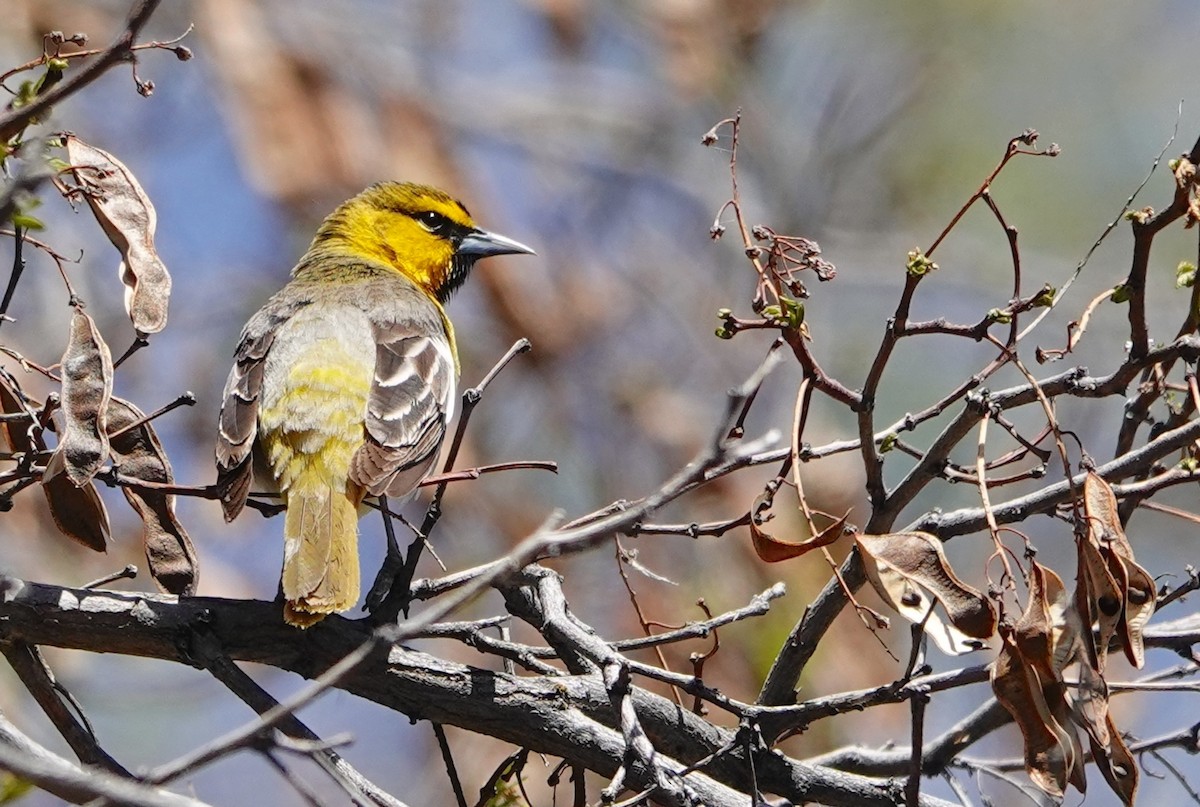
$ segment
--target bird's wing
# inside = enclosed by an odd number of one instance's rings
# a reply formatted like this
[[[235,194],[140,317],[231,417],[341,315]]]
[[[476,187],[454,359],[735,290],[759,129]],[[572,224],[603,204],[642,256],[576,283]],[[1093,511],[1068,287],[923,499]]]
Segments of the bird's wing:
[[[385,495],[402,498],[410,494],[433,466],[445,433],[455,391],[456,368],[450,345],[440,322],[432,329],[427,322],[375,322],[376,364],[367,406],[364,443],[356,452],[351,463],[350,478],[372,495]]]
[[[265,360],[278,328],[299,310],[311,302],[306,296],[296,293],[293,286],[285,289],[270,299],[247,323],[242,332],[235,354],[235,363],[231,370],[224,389],[216,449],[218,476],[217,484],[226,520],[232,521],[244,507],[253,477],[252,454],[258,428],[257,417]]]

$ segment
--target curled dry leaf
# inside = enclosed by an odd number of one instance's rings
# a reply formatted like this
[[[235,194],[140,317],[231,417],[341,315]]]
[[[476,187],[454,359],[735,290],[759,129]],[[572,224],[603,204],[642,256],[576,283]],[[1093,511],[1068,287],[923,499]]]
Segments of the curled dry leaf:
[[[1156,602],[1154,580],[1145,569],[1136,563],[1131,546],[1120,523],[1116,497],[1108,483],[1093,471],[1088,473],[1084,486],[1084,508],[1088,523],[1086,536],[1080,539],[1081,579],[1086,568],[1088,589],[1086,599],[1092,609],[1090,615],[1099,624],[1098,669],[1103,672],[1105,653],[1114,634],[1120,637],[1125,655],[1133,666],[1140,668],[1144,662],[1143,631],[1154,610]]]
[[[148,197],[132,173],[116,157],[71,135],[66,138],[67,155],[75,176],[96,219],[114,246],[121,252],[120,277],[126,288],[125,307],[136,330],[143,335],[161,331],[166,325],[171,278],[155,247],[156,212]]]
[[[110,352],[90,316],[77,306],[72,317],[69,342],[61,361],[61,404],[65,426],[56,454],[61,454],[63,467],[70,481],[81,487],[88,483],[108,458],[108,444],[105,423],[112,386],[113,366]]]
[[[64,474],[60,455],[55,453],[43,475],[42,486],[54,523],[63,534],[80,544],[96,551],[104,552],[111,534],[107,511],[93,483],[78,487]],[[46,447],[39,433],[30,429],[33,422],[32,410],[39,406],[11,384],[6,376],[0,374],[0,408],[7,414],[25,414],[30,416],[30,423],[4,422],[1,430],[11,451],[24,454],[45,452]]]
[[[750,528],[753,546],[760,559],[768,563],[780,562],[801,556],[814,549],[830,545],[843,536],[849,512],[818,533],[803,541],[795,542],[779,538],[766,531],[763,525],[773,517],[769,510],[773,504],[774,491],[769,491],[757,497],[751,510]]]
[[[166,592],[179,595],[194,595],[198,574],[198,564],[193,543],[174,512],[174,496],[160,491],[123,486],[125,497],[143,521],[143,539],[149,570],[157,585]],[[114,396],[107,407],[111,449],[121,474],[146,482],[168,484],[173,483],[173,473],[166,454],[149,422],[141,422],[145,416],[135,405]]]
[[[904,532],[881,535],[857,535],[856,540],[862,553],[868,578],[881,597],[906,619],[915,624],[924,624],[926,632],[944,653],[958,655],[985,647],[983,640],[992,636],[996,628],[996,615],[991,603],[977,590],[965,584],[956,576],[945,557],[940,541],[933,535],[921,532]],[[946,613],[947,621],[943,621],[933,609],[939,602]]]

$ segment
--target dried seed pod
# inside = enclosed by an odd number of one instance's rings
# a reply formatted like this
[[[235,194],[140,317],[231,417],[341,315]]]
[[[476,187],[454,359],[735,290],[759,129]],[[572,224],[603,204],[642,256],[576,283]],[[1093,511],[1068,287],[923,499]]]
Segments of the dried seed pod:
[[[0,411],[10,415],[24,414],[32,420],[34,410],[38,409],[38,404],[27,397],[15,384],[15,380],[10,380],[7,373],[0,373]],[[35,442],[30,430],[30,423],[22,422],[5,421],[0,424],[0,434],[12,452],[25,454],[34,450],[40,451],[45,450],[44,443],[39,439]]]
[[[1102,657],[1107,651],[1108,643],[1114,634],[1121,639],[1124,652],[1130,663],[1139,668],[1144,664],[1143,631],[1156,606],[1155,587],[1152,576],[1135,561],[1133,550],[1120,522],[1117,501],[1110,485],[1098,475],[1090,471],[1084,483],[1084,502],[1088,523],[1087,535],[1080,539],[1080,552],[1088,562],[1088,572],[1095,580],[1104,580],[1104,587],[1098,591],[1093,590],[1094,617],[1100,624],[1100,642],[1097,650]],[[1099,658],[1099,670],[1104,671],[1103,659]]]
[[[69,342],[61,362],[62,387],[61,403],[65,426],[56,454],[61,454],[65,473],[75,485],[81,487],[88,483],[108,458],[109,450],[105,422],[112,386],[113,366],[110,352],[91,317],[76,305],[70,328]]]
[[[157,333],[165,327],[171,286],[170,275],[155,249],[156,212],[148,197],[132,173],[114,156],[71,135],[66,138],[67,153],[76,179],[83,188],[88,205],[109,239],[122,255],[119,274],[126,287],[125,307],[136,330],[142,334]]]
[[[1135,804],[1140,775],[1138,762],[1125,744],[1120,732],[1113,722],[1111,715],[1106,715],[1106,735],[1110,738],[1107,744],[1098,743],[1094,738],[1089,738],[1093,760],[1111,789],[1121,800],[1122,804],[1131,807]]]
[[[111,534],[107,511],[93,483],[89,482],[81,487],[75,485],[65,473],[62,454],[55,452],[43,474],[41,485],[54,523],[63,534],[82,545],[99,552],[104,552]],[[5,422],[0,427],[0,432],[12,451],[27,454],[44,452],[46,447],[39,430],[31,430],[28,424]],[[4,375],[0,375],[0,409],[7,414],[29,413],[40,405],[26,396]]]
[[[1082,748],[1077,735],[1066,723],[1065,702],[1061,699],[1061,682],[1041,680],[1036,670],[1023,657],[1012,632],[1001,630],[1001,651],[993,663],[991,681],[996,699],[1011,715],[1022,733],[1026,771],[1035,785],[1057,801],[1061,801],[1068,784],[1084,785]]]
[[[63,453],[55,452],[48,463],[43,478],[42,486],[54,523],[63,534],[84,546],[98,552],[105,552],[111,533],[108,513],[93,482],[88,482],[82,486],[76,486],[64,471]]]
[[[197,584],[198,564],[193,544],[174,511],[174,496],[160,491],[124,486],[123,490],[126,498],[142,520],[144,547],[150,572],[157,585],[166,592],[179,595],[193,595]],[[173,473],[167,456],[150,423],[140,422],[145,416],[135,405],[114,396],[108,406],[108,422],[111,451],[122,475],[151,483],[173,483]]]
[[[950,655],[958,655],[985,647],[982,640],[992,636],[996,628],[996,613],[987,598],[957,577],[945,556],[939,540],[931,534],[920,532],[900,532],[882,535],[857,535],[856,541],[862,554],[868,579],[883,599],[906,619],[915,624],[924,624],[926,634],[931,637],[942,651]],[[944,622],[933,609],[939,603],[947,614]]]

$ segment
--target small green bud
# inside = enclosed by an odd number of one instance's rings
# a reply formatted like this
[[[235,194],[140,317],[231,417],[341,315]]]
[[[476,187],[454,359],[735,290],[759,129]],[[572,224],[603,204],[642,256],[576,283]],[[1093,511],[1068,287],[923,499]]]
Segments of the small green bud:
[[[1131,293],[1128,287],[1124,284],[1119,284],[1114,287],[1110,297],[1110,301],[1118,304],[1125,303],[1130,299]]]
[[[780,300],[783,317],[789,327],[793,328],[797,328],[804,322],[805,314],[804,303],[787,297],[784,297]]]
[[[11,109],[17,109],[26,106],[36,98],[40,79],[36,80],[26,80],[21,83],[13,99],[11,100],[9,105]]]
[[[36,231],[45,230],[45,224],[30,213],[43,203],[40,198],[28,195],[23,195],[18,199],[10,219],[14,226],[28,230]]]
[[[1163,397],[1163,401],[1168,409],[1174,414],[1181,414],[1181,409],[1179,405],[1180,401],[1180,396],[1174,390],[1167,390]]]
[[[907,258],[906,271],[911,275],[918,276],[923,276],[938,269],[938,265],[919,250],[913,250],[908,253]]]
[[[988,311],[987,316],[988,321],[995,323],[1007,324],[1012,322],[1012,317],[1011,313],[998,308],[993,308]]]
[[[781,297],[779,304],[764,307],[761,312],[764,318],[774,325],[781,327],[797,328],[804,322],[804,304],[788,297]]]
[[[10,218],[14,226],[29,231],[40,231],[45,229],[44,223],[35,217],[21,212],[14,212]]]
[[[1197,268],[1195,264],[1185,261],[1181,261],[1177,267],[1175,284],[1176,288],[1191,288],[1195,283]]]
[[[1033,307],[1051,307],[1054,303],[1056,297],[1057,291],[1054,287],[1047,285],[1039,293],[1032,302]]]
[[[895,432],[890,432],[883,437],[880,444],[879,451],[881,454],[888,453],[893,450],[898,440],[898,436]]]
[[[49,71],[61,72],[67,69],[69,65],[68,60],[60,57],[50,57],[47,62],[47,67]]]

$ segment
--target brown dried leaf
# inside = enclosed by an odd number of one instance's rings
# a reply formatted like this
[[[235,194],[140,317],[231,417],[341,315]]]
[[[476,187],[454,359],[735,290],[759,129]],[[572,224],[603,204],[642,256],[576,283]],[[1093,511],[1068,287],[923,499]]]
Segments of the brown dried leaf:
[[[174,496],[160,491],[122,486],[126,498],[143,521],[143,540],[150,573],[158,586],[166,592],[179,595],[194,595],[198,576],[198,564],[193,543],[174,512]],[[109,403],[108,414],[111,450],[122,474],[145,482],[170,484],[175,480],[166,454],[150,423],[144,422],[129,428],[144,417],[143,413],[131,403],[114,396]]]
[[[991,681],[996,699],[1011,715],[1021,731],[1024,741],[1024,757],[1026,770],[1034,784],[1053,798],[1062,800],[1068,782],[1080,786],[1081,755],[1074,750],[1079,746],[1078,738],[1056,719],[1047,701],[1037,672],[1025,662],[1013,635],[1002,630],[1000,652],[993,665]]]
[[[77,306],[72,317],[69,342],[61,362],[61,404],[65,426],[56,454],[61,454],[66,474],[76,486],[86,485],[109,457],[105,420],[111,394],[113,370],[110,352],[90,316]]]
[[[801,556],[814,549],[830,545],[842,537],[844,528],[849,515],[849,511],[839,519],[818,533],[803,541],[795,542],[778,538],[766,531],[762,525],[772,518],[769,511],[773,503],[773,492],[766,492],[756,499],[751,511],[750,527],[753,547],[761,560],[768,563],[780,562]]]
[[[156,212],[148,197],[132,173],[112,155],[71,135],[66,138],[67,153],[77,181],[85,190],[85,197],[96,219],[112,243],[123,254],[118,274],[126,287],[125,307],[136,330],[143,334],[157,333],[165,327],[171,286],[170,275],[155,249]]]
[[[957,578],[945,557],[940,541],[935,536],[922,532],[907,532],[881,535],[857,535],[856,539],[863,556],[868,577],[877,591],[894,609],[911,622],[925,625],[925,630],[946,654],[957,655],[985,647],[981,640],[992,637],[996,627],[996,615],[991,603],[978,591]],[[936,601],[945,611],[949,622],[945,624],[933,610]]]
[[[105,552],[111,533],[108,514],[94,484],[89,482],[77,487],[66,472],[62,452],[56,451],[49,460],[43,475],[42,486],[54,523],[63,534],[84,546],[98,552]]]

